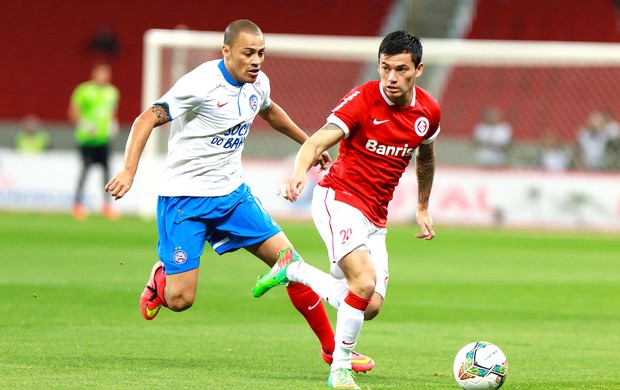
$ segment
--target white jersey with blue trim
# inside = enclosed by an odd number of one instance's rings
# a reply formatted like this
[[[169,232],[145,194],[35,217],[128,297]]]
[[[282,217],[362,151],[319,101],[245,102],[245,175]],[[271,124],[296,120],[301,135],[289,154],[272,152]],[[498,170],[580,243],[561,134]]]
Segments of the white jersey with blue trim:
[[[242,168],[241,157],[243,146],[251,125],[259,111],[267,108],[272,104],[270,98],[270,86],[268,77],[261,71],[254,83],[238,83],[226,70],[223,60],[213,60],[204,63],[179,79],[174,86],[155,103],[167,105],[172,121],[164,172],[158,195],[167,196],[220,196],[229,194],[242,183]]]

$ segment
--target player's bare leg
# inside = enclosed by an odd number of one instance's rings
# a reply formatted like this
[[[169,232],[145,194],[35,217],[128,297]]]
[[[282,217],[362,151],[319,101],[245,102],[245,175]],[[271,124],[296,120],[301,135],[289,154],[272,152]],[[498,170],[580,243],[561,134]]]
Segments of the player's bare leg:
[[[379,313],[382,307],[384,299],[381,295],[376,292],[372,295],[372,299],[364,313],[364,320],[369,321],[375,318]]]
[[[165,293],[165,298],[169,309],[179,312],[189,309],[193,304],[195,299],[198,283],[198,278],[199,268],[196,268],[189,271],[171,275],[167,275],[167,283]]]

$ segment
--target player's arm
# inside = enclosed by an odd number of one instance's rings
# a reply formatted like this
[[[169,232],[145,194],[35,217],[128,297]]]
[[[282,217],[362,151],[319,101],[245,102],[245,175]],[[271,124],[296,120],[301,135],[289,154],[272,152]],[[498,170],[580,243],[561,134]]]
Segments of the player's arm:
[[[78,97],[80,88],[78,87],[73,90],[69,100],[69,104],[67,108],[67,117],[71,124],[78,124],[80,114],[78,104]]]
[[[171,120],[167,106],[158,104],[155,104],[140,114],[136,119],[132,125],[128,140],[126,145],[124,159],[124,166],[122,170],[107,183],[104,189],[108,192],[117,200],[123,197],[130,189],[138,167],[139,160],[152,131],[156,127],[165,124]]]
[[[307,134],[296,125],[284,110],[273,101],[272,104],[266,109],[259,111],[259,115],[275,130],[287,136],[300,144],[302,144],[309,138]]]
[[[296,156],[293,172],[289,178],[284,183],[284,188],[280,189],[281,194],[287,199],[293,202],[298,198],[305,185],[306,177],[308,171],[312,166],[317,157],[339,142],[345,135],[344,131],[339,127],[332,123],[328,123],[310,137],[301,147]]]
[[[79,120],[79,110],[75,104],[76,103],[70,102],[69,106],[67,110],[67,116],[69,121],[73,124],[77,124]]]
[[[282,108],[274,102],[272,100],[272,104],[266,109],[259,111],[259,115],[275,130],[285,135],[300,144],[303,144],[309,137],[303,130],[299,128]],[[331,161],[331,158],[327,152],[321,154],[317,157],[313,166],[320,165],[321,170],[326,169]]]
[[[434,142],[426,144],[421,144],[418,148],[416,154],[416,170],[418,186],[418,203],[417,207],[416,220],[422,231],[422,233],[416,235],[417,238],[422,238],[426,240],[431,240],[435,235],[433,228],[433,222],[428,210],[431,191],[434,178],[435,168],[435,161]]]

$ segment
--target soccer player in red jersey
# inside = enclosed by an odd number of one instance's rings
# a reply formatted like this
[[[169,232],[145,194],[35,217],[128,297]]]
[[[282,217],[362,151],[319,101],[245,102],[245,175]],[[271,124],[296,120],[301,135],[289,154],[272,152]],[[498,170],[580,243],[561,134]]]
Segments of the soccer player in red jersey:
[[[333,110],[325,125],[304,143],[297,154],[293,172],[283,185],[280,193],[292,202],[296,201],[305,184],[307,173],[316,157],[339,142],[339,155],[327,174],[314,189],[312,208],[313,219],[326,245],[331,266],[329,275],[306,263],[292,250],[275,265],[270,273],[262,276],[254,288],[254,296],[260,296],[274,286],[292,281],[299,282],[311,287],[320,296],[337,309],[337,320],[335,334],[335,348],[328,387],[357,389],[351,373],[351,353],[356,343],[364,320],[369,320],[378,315],[384,301],[388,279],[388,256],[385,242],[388,205],[403,173],[415,154],[418,194],[416,220],[421,230],[417,238],[431,240],[435,236],[432,219],[428,209],[435,168],[434,142],[440,131],[440,108],[436,100],[414,82],[423,72],[422,45],[419,38],[405,31],[395,31],[386,36],[379,47],[378,60],[379,81],[370,81],[351,90]]]

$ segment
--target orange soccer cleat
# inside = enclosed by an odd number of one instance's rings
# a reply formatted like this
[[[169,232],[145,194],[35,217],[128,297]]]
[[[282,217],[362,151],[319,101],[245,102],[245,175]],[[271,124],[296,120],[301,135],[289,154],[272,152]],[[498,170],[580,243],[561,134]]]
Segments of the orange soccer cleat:
[[[86,219],[87,217],[87,210],[85,206],[83,204],[79,203],[74,203],[73,207],[72,208],[72,215],[74,219],[81,221]]]
[[[359,373],[360,372],[364,373],[372,370],[375,366],[374,360],[366,356],[353,351],[351,354],[351,360],[352,370]],[[331,365],[333,358],[331,353],[327,353],[326,351],[322,349],[322,358],[326,363]]]
[[[116,211],[112,205],[106,203],[106,204],[103,205],[103,214],[106,219],[113,221],[117,220],[120,218],[120,214]]]
[[[147,320],[151,320],[155,318],[161,308],[164,301],[157,295],[157,282],[163,275],[163,263],[158,261],[153,267],[147,284],[142,293],[140,299],[140,306],[143,317]]]

